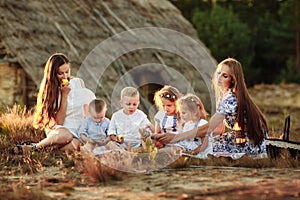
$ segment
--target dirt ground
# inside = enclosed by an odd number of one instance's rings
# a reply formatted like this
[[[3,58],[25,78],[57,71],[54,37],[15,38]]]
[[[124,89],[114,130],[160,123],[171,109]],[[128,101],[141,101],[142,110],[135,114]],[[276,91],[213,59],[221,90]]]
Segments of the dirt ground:
[[[176,199],[204,199],[208,200],[213,199],[296,199],[300,198],[300,169],[269,169],[259,169],[236,167],[190,166],[192,167],[181,169],[166,169],[148,174],[133,174],[125,175],[120,181],[111,181],[104,184],[98,183],[99,184],[84,183],[78,184],[69,179],[65,179],[62,171],[58,168],[53,167],[45,169],[43,173],[32,176],[16,177],[11,176],[5,181],[14,182],[17,188],[29,191],[37,189],[45,195],[53,199],[83,199],[87,200],[102,199],[114,200],[118,199],[123,200],[134,199],[139,200],[148,200],[159,199],[163,200]]]
[[[265,169],[229,168],[200,167],[198,168],[193,168],[177,170],[165,170],[148,175],[143,174],[139,176],[134,176],[120,182],[117,182],[113,185],[101,187],[91,187],[87,189],[86,187],[76,187],[73,193],[79,197],[93,200],[92,195],[96,199],[152,199],[220,199],[224,198],[229,199],[251,199],[255,198],[262,199],[287,198],[300,197],[300,170],[292,170],[284,169],[280,170],[272,169]]]
[[[30,194],[33,199],[69,199],[67,200],[80,199],[91,200],[95,199],[122,200],[135,199],[148,200],[159,199],[163,200],[176,199],[204,199],[208,200],[215,199],[300,199],[300,171],[299,167],[292,167],[290,168],[246,167],[211,166],[203,165],[198,166],[192,165],[187,168],[173,168],[157,170],[150,173],[130,174],[125,174],[118,178],[102,182],[92,182],[90,178],[85,174],[81,173],[73,167],[64,168],[59,163],[57,167],[43,167],[36,173],[30,175],[9,173],[2,168],[0,176],[0,199],[25,199],[30,199]],[[270,135],[279,137],[282,132],[284,118],[287,114],[291,114],[291,140],[295,140],[299,141],[300,120],[300,87],[297,85],[260,85],[250,89],[252,95],[254,100],[267,116],[270,127]],[[21,191],[19,195],[13,194],[17,191]],[[258,160],[253,160],[254,164]],[[285,162],[289,162],[288,158]]]

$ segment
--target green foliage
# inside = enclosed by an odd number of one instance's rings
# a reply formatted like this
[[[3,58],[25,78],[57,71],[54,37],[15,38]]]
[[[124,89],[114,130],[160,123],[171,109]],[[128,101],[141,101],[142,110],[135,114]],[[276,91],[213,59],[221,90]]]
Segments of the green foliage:
[[[198,10],[194,13],[192,20],[196,27],[198,31],[199,38],[204,41],[207,46],[211,51],[212,55],[219,61],[220,61],[228,57],[233,57],[238,58],[243,63],[245,74],[252,70],[249,67],[253,57],[253,46],[249,29],[247,25],[239,20],[238,16],[234,13],[232,7],[229,7],[228,9],[215,5],[211,11],[204,11],[202,12]]]
[[[300,72],[299,54],[300,20],[300,2],[293,0],[266,0],[262,1],[258,0],[232,1],[234,0],[215,1],[184,0],[180,1],[170,1],[181,10],[183,14],[196,27],[200,39],[210,50],[212,55],[219,61],[229,57],[235,57],[242,63],[247,83],[250,86],[259,83],[289,82],[299,82],[299,76],[295,74]],[[295,50],[297,46],[299,51]]]
[[[288,58],[286,62],[287,67],[282,69],[280,73],[280,75],[276,81],[279,82],[291,82],[300,83],[300,73],[297,73],[296,69],[295,68],[295,59],[293,58]]]

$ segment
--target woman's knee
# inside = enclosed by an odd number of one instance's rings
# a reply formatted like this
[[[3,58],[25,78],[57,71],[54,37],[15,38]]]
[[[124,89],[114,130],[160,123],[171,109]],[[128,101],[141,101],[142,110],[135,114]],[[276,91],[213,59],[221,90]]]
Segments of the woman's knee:
[[[68,143],[59,149],[65,152],[70,152],[79,151],[80,149],[80,141],[78,139],[74,138],[71,140],[72,141]]]
[[[73,134],[68,130],[63,128],[61,129],[57,129],[58,133],[58,135],[59,135],[65,139],[66,141],[71,142],[73,139]]]

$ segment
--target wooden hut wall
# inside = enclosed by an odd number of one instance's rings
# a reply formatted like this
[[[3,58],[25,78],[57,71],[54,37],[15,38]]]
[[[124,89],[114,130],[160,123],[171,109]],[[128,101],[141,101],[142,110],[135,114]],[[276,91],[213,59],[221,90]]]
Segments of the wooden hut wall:
[[[204,66],[213,66],[217,63],[209,54],[209,52],[203,44],[198,40],[196,31],[193,27],[182,15],[178,9],[167,0],[96,0],[76,1],[72,0],[56,1],[47,1],[43,2],[36,0],[11,0],[9,1],[0,1],[0,40],[8,57],[16,60],[22,67],[26,73],[25,81],[27,85],[27,89],[10,91],[10,95],[20,95],[13,98],[11,96],[9,102],[13,101],[20,102],[22,98],[24,103],[32,105],[34,96],[43,74],[43,67],[48,57],[55,52],[61,52],[66,54],[71,59],[73,68],[71,73],[76,76],[77,70],[88,54],[99,44],[114,35],[134,28],[151,27],[161,27],[177,31],[186,35],[199,42],[199,45],[202,46],[203,56],[201,60]],[[115,85],[123,75],[134,67],[150,62],[163,64],[178,71],[191,81],[197,95],[201,96],[209,111],[210,99],[208,95],[206,86],[203,82],[199,72],[195,73],[195,69],[183,59],[177,56],[166,52],[155,50],[142,50],[128,53],[119,58],[107,68],[103,77],[102,85],[98,85],[97,97],[103,97],[110,105],[111,99],[111,93]],[[144,96],[152,96],[146,93],[151,90],[146,86],[141,88],[145,93],[142,98],[143,104],[147,105],[151,104],[151,97],[144,97]],[[168,82],[169,77],[166,72],[161,72],[161,78]],[[178,46],[184,49],[186,46],[178,40]],[[20,97],[22,91],[27,93],[27,98]],[[32,81],[36,87],[32,88]],[[201,59],[198,57],[192,59]]]

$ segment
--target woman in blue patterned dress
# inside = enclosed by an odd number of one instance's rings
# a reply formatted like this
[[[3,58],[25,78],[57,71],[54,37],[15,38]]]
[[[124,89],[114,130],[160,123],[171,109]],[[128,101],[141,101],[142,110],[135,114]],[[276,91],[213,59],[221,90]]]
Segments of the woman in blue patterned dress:
[[[267,136],[268,129],[266,119],[260,110],[252,100],[248,92],[245,82],[241,64],[236,60],[232,58],[229,58],[224,60],[219,64],[213,77],[213,82],[217,101],[217,111],[211,118],[208,123],[192,130],[175,135],[170,133],[163,134],[155,136],[156,139],[163,143],[171,143],[188,138],[201,137],[207,135],[214,138],[213,151],[216,152],[241,153],[253,154],[262,153],[266,153],[266,149],[264,141]],[[236,131],[233,126],[237,124],[240,130]]]

